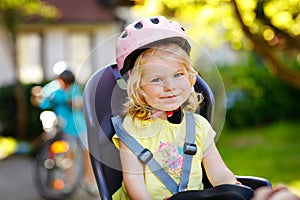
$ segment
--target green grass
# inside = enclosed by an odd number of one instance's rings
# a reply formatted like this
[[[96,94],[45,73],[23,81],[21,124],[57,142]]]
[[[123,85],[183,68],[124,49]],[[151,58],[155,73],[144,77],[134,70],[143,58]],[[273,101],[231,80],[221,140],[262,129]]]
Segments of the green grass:
[[[237,175],[249,175],[262,177],[268,179],[274,185],[281,183],[287,184],[299,194],[300,194],[300,121],[294,122],[280,122],[264,127],[258,127],[239,130],[229,130],[227,129],[222,132],[217,144],[220,152],[224,160],[230,169]]]

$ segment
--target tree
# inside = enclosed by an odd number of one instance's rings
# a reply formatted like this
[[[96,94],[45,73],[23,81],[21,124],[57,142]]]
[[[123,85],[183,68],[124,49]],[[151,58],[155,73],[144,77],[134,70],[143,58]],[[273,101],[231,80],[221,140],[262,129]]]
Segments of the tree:
[[[17,37],[19,30],[19,25],[27,20],[34,19],[52,19],[58,16],[58,12],[55,7],[46,4],[39,0],[0,0],[0,25],[6,30],[10,49],[12,57],[13,69],[15,76],[16,89],[15,90],[15,96],[17,104],[17,118],[16,131],[20,138],[24,138],[27,128],[28,124],[27,122],[28,118],[28,114],[26,104],[24,89],[19,81],[19,69],[17,61],[17,51],[16,49]]]
[[[174,18],[184,24],[192,38],[202,43],[208,44],[215,47],[229,41],[233,48],[238,50],[242,48],[256,51],[268,64],[270,73],[281,80],[295,87],[300,89],[300,56],[299,52],[300,46],[300,0],[209,0],[179,0],[175,1],[163,0],[146,0],[133,9],[137,14],[150,15],[164,15],[170,18]]]
[[[232,4],[237,18],[246,37],[251,41],[256,52],[260,54],[268,63],[269,71],[278,78],[285,82],[298,88],[300,88],[300,73],[299,69],[300,57],[299,51],[300,47],[300,1],[296,0],[294,1],[284,0],[253,1],[251,2],[257,4],[250,8],[245,7],[244,1],[232,0]],[[296,59],[298,68],[296,69],[289,66],[290,64],[288,60],[294,61],[292,59]],[[255,15],[255,18],[251,20],[246,20],[250,13]]]

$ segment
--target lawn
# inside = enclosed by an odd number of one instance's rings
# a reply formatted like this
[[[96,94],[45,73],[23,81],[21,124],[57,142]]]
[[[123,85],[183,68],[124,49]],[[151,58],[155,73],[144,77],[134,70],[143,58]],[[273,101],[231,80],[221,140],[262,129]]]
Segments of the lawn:
[[[239,130],[234,130],[224,129],[217,143],[220,152],[225,162],[234,173],[238,175],[249,175],[262,177],[268,179],[274,185],[281,183],[288,185],[300,195],[300,121],[295,122],[280,122],[263,127],[258,127]]]

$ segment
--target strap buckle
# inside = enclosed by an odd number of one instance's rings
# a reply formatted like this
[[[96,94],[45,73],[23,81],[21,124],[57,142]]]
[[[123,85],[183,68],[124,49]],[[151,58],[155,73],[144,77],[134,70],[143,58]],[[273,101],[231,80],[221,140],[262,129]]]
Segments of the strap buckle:
[[[195,155],[197,151],[197,147],[196,144],[192,143],[189,143],[185,142],[184,145],[184,153],[190,155]]]
[[[147,164],[153,157],[153,155],[151,151],[149,149],[145,148],[142,150],[143,151],[138,154],[140,155],[137,155],[138,160],[143,164]]]

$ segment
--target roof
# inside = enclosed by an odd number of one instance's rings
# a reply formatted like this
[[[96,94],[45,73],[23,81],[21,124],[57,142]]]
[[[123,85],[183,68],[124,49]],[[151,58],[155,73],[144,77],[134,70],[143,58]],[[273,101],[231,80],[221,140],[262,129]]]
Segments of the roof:
[[[60,15],[61,15],[59,19],[55,20],[56,22],[61,23],[96,23],[116,20],[113,7],[105,6],[101,5],[99,0],[41,0],[58,8]]]

